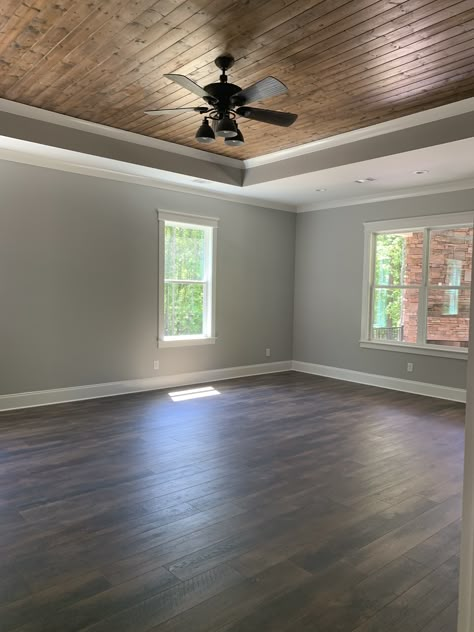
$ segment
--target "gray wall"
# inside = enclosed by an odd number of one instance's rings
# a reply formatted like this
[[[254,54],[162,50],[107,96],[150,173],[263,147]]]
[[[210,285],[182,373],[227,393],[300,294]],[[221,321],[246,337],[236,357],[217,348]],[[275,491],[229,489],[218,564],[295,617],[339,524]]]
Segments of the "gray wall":
[[[465,361],[359,348],[360,326],[364,221],[468,210],[474,209],[474,192],[468,191],[313,212],[299,215],[200,196],[179,193],[2,161],[0,165],[0,394],[65,387],[291,359],[464,388],[466,368]],[[159,349],[156,343],[157,321],[157,234],[156,207],[219,217],[217,275],[217,344],[196,347]],[[407,360],[416,366],[412,374],[406,373]],[[153,360],[160,360],[160,372],[153,371]],[[265,347],[272,347],[272,358],[265,358]]]
[[[470,210],[474,210],[474,191],[460,191],[454,193],[434,195],[386,202],[357,205],[300,214],[297,217],[296,242],[294,346],[293,358],[300,361],[456,387],[465,388],[466,362],[462,360],[359,348],[361,314],[364,236],[362,222]],[[406,373],[407,361],[414,362],[414,373]]]
[[[224,201],[2,161],[0,165],[0,394],[73,386],[291,359],[292,347],[295,214]],[[156,208],[220,217],[217,250],[217,343],[213,345],[157,350],[157,231]],[[160,372],[153,371],[153,359],[160,359]],[[265,358],[265,347],[272,347],[272,358]]]

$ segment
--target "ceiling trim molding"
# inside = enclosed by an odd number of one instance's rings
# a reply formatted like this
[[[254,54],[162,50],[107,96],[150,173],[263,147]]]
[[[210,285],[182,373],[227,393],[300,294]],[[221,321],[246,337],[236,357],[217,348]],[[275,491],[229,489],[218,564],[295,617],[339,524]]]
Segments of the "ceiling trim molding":
[[[398,131],[474,111],[474,97],[459,101],[388,121],[333,136],[249,159],[241,160],[189,147],[89,121],[0,98],[0,111],[108,137],[176,154],[195,158],[216,164],[231,166],[245,171],[255,167],[281,161],[290,158],[317,152],[338,146]]]
[[[25,164],[78,174],[141,185],[166,190],[190,194],[271,209],[295,213],[314,212],[327,209],[346,207],[420,196],[474,189],[474,178],[456,180],[424,186],[393,190],[381,193],[350,198],[343,198],[315,204],[299,205],[290,205],[239,194],[205,190],[199,186],[168,182],[158,175],[154,176],[149,173],[139,174],[127,170],[128,163],[85,154],[89,160],[88,164],[80,163],[81,153],[68,150],[57,150],[68,155],[67,158],[60,156],[49,156],[37,148],[48,150],[46,146],[21,141],[23,145],[22,149],[0,148],[0,160]],[[121,168],[113,169],[114,162]],[[32,150],[28,150],[28,145],[32,145]],[[91,159],[97,164],[90,164]],[[138,169],[134,163],[131,167]]]
[[[468,179],[457,180],[421,187],[415,187],[389,191],[385,193],[375,194],[368,196],[363,196],[329,201],[311,205],[303,205],[297,206],[296,213],[312,212],[334,208],[348,207],[356,205],[387,201],[406,198],[414,197],[465,190],[474,189],[474,178]]]
[[[139,175],[135,173],[129,173],[101,166],[82,164],[78,162],[49,157],[31,152],[0,148],[0,160],[24,164],[72,173],[145,186],[181,193],[196,195],[203,197],[223,200],[240,204],[265,208],[273,210],[296,213],[296,207],[237,194],[230,194],[214,191],[208,191],[196,187],[170,183],[149,175]],[[128,163],[120,163],[121,167]],[[74,157],[80,157],[80,153]]]
[[[246,170],[255,167],[285,160],[291,158],[332,148],[338,146],[351,143],[417,126],[474,111],[474,97],[459,101],[395,119],[333,136],[308,143],[274,152],[253,158],[247,159],[243,161]]]
[[[148,172],[137,173],[137,164],[131,163],[127,170],[128,163],[68,150],[59,149],[70,154],[66,156],[56,156],[26,148],[0,148],[0,159],[109,179],[229,201],[289,212],[306,212],[448,192],[459,190],[474,189],[474,179],[449,181],[422,187],[413,187],[351,198],[340,198],[329,201],[300,205],[277,202],[239,194],[237,185],[235,193],[210,190],[170,181],[159,175],[159,169],[155,175]],[[448,118],[474,111],[474,97],[443,106],[318,141],[244,161],[206,152],[153,138],[56,113],[0,98],[0,111],[66,127],[168,152],[206,161],[218,165],[230,165],[248,172],[252,167],[286,159],[295,156],[319,152],[330,148]],[[46,145],[31,143],[29,144],[46,149]],[[87,156],[88,162],[81,161],[81,155]]]
[[[245,165],[241,160],[197,149],[123,130],[50,111],[5,99],[0,99],[0,111],[74,129],[140,145],[175,154],[182,155],[217,164],[229,166],[245,170]]]

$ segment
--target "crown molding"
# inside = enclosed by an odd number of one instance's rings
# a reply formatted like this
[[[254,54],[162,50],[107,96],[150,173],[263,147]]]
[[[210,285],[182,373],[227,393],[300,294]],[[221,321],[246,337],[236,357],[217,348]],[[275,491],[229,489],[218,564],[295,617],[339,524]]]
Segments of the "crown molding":
[[[253,158],[247,159],[243,161],[246,170],[255,167],[268,164],[303,155],[316,152],[386,134],[402,130],[474,111],[474,97],[445,105],[370,126],[354,130],[308,143],[274,152]]]
[[[289,212],[308,212],[354,205],[392,200],[474,188],[474,179],[452,181],[427,186],[395,190],[353,198],[343,198],[300,206],[275,202],[241,194],[238,186],[232,187],[232,192],[221,191],[212,189],[212,181],[202,181],[209,187],[206,191],[202,186],[170,181],[162,170],[140,167],[134,164],[127,167],[128,163],[69,150],[60,150],[63,154],[56,154],[45,145],[15,139],[23,145],[16,147],[0,147],[0,159],[86,175],[105,178],[169,190]],[[444,119],[474,111],[474,97],[446,105],[328,138],[243,161],[110,127],[0,98],[0,112],[11,114],[78,130],[208,162],[217,165],[231,166],[248,173],[254,167],[284,160],[292,157],[319,152],[335,147]],[[246,189],[244,180],[242,190]]]
[[[245,168],[243,161],[233,158],[153,138],[139,134],[84,120],[5,99],[0,99],[0,111],[78,130],[96,134],[123,141],[156,149],[167,152],[194,158],[217,164],[229,166],[241,169]]]
[[[253,197],[216,191],[175,183],[171,183],[149,173],[140,174],[135,172],[126,171],[128,163],[87,155],[88,159],[88,165],[80,162],[82,154],[66,150],[59,150],[63,157],[49,156],[44,152],[0,148],[0,160],[24,164],[83,175],[151,187],[181,193],[196,195],[203,197],[223,200],[249,206],[255,206],[280,211],[296,213],[296,207],[284,204],[272,202]],[[45,146],[36,145],[35,148],[40,147],[47,150]],[[113,168],[120,165],[120,170]],[[139,167],[134,165],[136,171]]]
[[[370,126],[289,148],[245,160],[241,160],[173,143],[77,118],[5,99],[0,99],[0,110],[5,112],[100,135],[185,156],[192,157],[212,163],[230,166],[244,170],[279,161],[382,135],[474,111],[474,97],[466,99]]]
[[[312,212],[328,209],[443,193],[474,189],[474,178],[450,181],[426,186],[394,190],[388,192],[349,198],[341,198],[324,202],[299,206],[279,203],[241,194],[239,187],[235,187],[236,193],[228,193],[220,191],[203,189],[201,185],[195,186],[168,181],[159,175],[160,171],[155,169],[156,175],[148,168],[86,154],[87,163],[80,161],[84,154],[67,150],[51,148],[26,141],[14,141],[21,148],[5,148],[0,146],[0,160],[25,164],[89,176],[124,182],[182,193],[191,194],[243,204],[283,211],[297,213]]]
[[[295,212],[300,213],[311,212],[334,208],[346,207],[363,204],[387,201],[406,198],[417,197],[428,195],[474,189],[474,178],[465,179],[452,181],[420,187],[415,187],[389,191],[385,193],[376,194],[351,198],[343,198],[315,204],[298,206]]]

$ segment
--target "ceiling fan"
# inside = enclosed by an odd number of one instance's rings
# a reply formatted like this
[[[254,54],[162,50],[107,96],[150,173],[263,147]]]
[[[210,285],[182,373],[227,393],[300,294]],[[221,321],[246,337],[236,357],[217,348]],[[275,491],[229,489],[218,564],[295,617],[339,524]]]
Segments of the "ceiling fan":
[[[221,69],[222,73],[219,78],[219,82],[208,84],[203,88],[187,77],[179,74],[167,74],[163,76],[202,98],[208,105],[184,108],[175,108],[146,111],[147,115],[163,115],[184,112],[196,112],[200,114],[205,114],[203,121],[195,136],[198,142],[207,144],[213,142],[216,136],[223,137],[226,145],[237,146],[244,144],[244,139],[235,119],[241,117],[283,127],[287,127],[293,124],[297,118],[296,114],[252,107],[247,106],[253,102],[274,96],[285,94],[289,90],[282,82],[271,76],[265,78],[244,89],[237,85],[228,82],[226,71],[234,65],[234,58],[230,55],[222,55],[215,59],[216,66]],[[209,123],[208,119],[212,120],[212,127]]]

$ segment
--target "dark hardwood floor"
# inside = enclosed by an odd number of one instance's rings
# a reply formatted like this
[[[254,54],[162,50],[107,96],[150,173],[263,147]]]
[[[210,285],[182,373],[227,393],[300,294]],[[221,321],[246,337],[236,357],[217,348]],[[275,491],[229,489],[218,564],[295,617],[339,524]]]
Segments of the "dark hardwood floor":
[[[172,401],[167,392],[153,392],[4,413],[0,415],[1,494],[0,499],[0,629],[4,632],[146,632],[353,632],[451,632],[455,630],[460,528],[464,409],[462,405],[295,373],[286,373],[214,383],[218,395]]]

